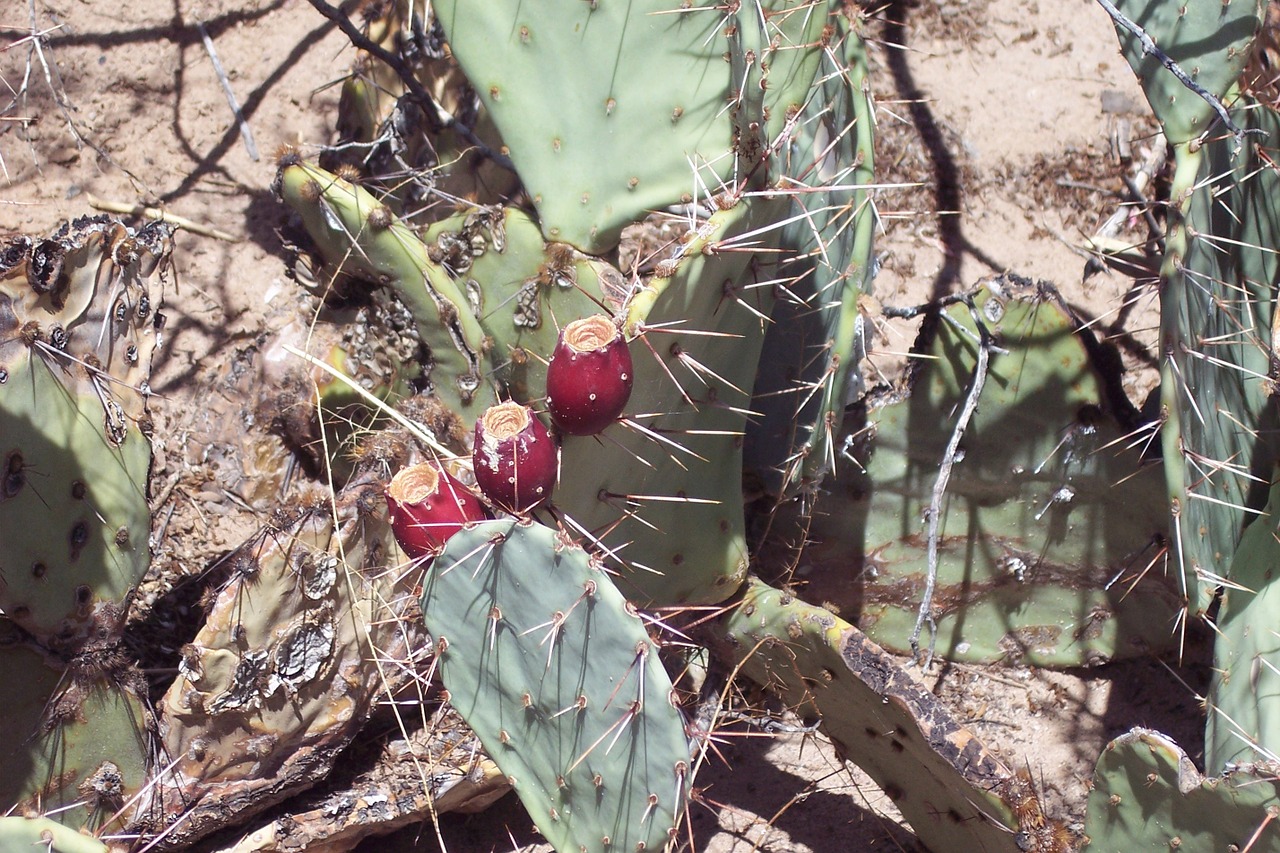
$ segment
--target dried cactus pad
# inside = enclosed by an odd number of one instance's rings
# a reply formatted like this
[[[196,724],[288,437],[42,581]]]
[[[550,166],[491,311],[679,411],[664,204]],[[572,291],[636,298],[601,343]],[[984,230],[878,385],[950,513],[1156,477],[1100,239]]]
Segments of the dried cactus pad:
[[[100,610],[119,606],[148,566],[149,511],[145,491],[150,460],[146,408],[152,354],[160,338],[164,316],[158,311],[171,248],[169,227],[157,223],[134,231],[105,216],[75,220],[48,239],[18,238],[0,250],[0,542],[4,543],[0,609],[40,640],[67,650],[82,641]]]
[[[161,736],[173,766],[161,778],[156,797],[167,819],[183,818],[171,834],[174,844],[185,843],[259,811],[308,786],[328,772],[335,757],[363,725],[378,693],[403,670],[407,644],[422,639],[399,623],[411,603],[412,573],[387,569],[402,558],[392,544],[388,524],[367,511],[378,504],[378,483],[356,482],[336,498],[337,523],[328,507],[301,510],[291,524],[275,524],[231,557],[233,576],[220,592],[195,640],[183,648],[178,676],[161,702]]]
[[[641,622],[604,572],[581,550],[541,525],[506,520],[487,522],[453,536],[425,579],[422,607],[428,629],[436,640],[442,677],[453,705],[480,737],[485,748],[510,781],[543,835],[560,851],[662,850],[685,810],[692,763],[682,715],[673,705],[671,683]]]
[[[1164,734],[1139,728],[1119,737],[1107,746],[1097,765],[1087,806],[1084,851],[1184,850],[1189,851],[1267,851],[1280,849],[1280,822],[1274,819],[1280,807],[1280,781],[1276,764],[1244,765],[1221,777],[1203,777],[1185,752]]]

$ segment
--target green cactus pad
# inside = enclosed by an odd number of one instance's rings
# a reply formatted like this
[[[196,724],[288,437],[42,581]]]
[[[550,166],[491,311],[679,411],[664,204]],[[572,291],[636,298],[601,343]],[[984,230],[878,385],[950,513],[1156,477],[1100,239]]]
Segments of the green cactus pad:
[[[358,279],[390,286],[414,315],[422,341],[430,351],[429,375],[434,391],[447,406],[471,421],[497,400],[493,387],[485,379],[482,363],[486,343],[484,334],[465,297],[443,267],[433,261],[416,234],[368,191],[310,164],[290,158],[283,163],[276,182],[281,196],[302,218],[306,228],[327,262],[334,268]]]
[[[46,818],[9,816],[0,818],[0,853],[30,853],[34,850],[43,853],[107,853],[108,847],[96,838],[82,834]]]
[[[85,638],[95,613],[104,607],[115,607],[122,616],[121,604],[149,565],[149,510],[144,489],[152,452],[148,441],[135,427],[115,447],[103,433],[103,406],[97,395],[68,394],[62,368],[36,353],[16,355],[0,352],[0,361],[7,364],[8,380],[0,389],[0,451],[13,485],[10,496],[0,502],[0,538],[5,547],[0,559],[0,598],[5,612],[27,631],[67,650]]]
[[[486,750],[507,776],[542,833],[559,852],[662,850],[683,815],[690,785],[691,759],[682,716],[673,704],[673,689],[642,623],[601,567],[556,533],[535,523],[506,520],[483,523],[453,536],[425,579],[422,607],[428,629],[436,639],[441,674],[452,704],[479,736]]]
[[[948,659],[1076,666],[1149,653],[1170,645],[1181,603],[1176,580],[1166,577],[1158,558],[1166,528],[1159,466],[1142,466],[1140,449],[1126,449],[1125,432],[1111,413],[1105,376],[1076,330],[1078,325],[1052,289],[1007,277],[989,283],[975,295],[976,311],[1005,353],[992,355],[987,380],[948,484],[940,535],[935,613],[938,629],[936,652]],[[965,305],[955,305],[935,324],[906,397],[892,397],[851,429],[850,452],[828,494],[820,497],[808,526],[809,545],[801,559],[806,598],[835,602],[881,646],[906,654],[923,593],[928,548],[925,518],[957,412],[967,393],[976,355],[975,326]]]
[[[1261,137],[1252,137],[1239,156],[1230,137],[1173,147],[1175,162],[1165,257],[1161,270],[1162,410],[1166,417],[1162,433],[1168,493],[1165,503],[1171,514],[1187,602],[1194,611],[1206,610],[1227,571],[1241,532],[1265,502],[1272,463],[1280,457],[1280,433],[1272,397],[1278,373],[1273,358],[1274,283],[1280,276],[1280,261],[1274,247],[1280,244],[1280,177],[1272,166],[1280,152],[1280,116],[1270,108],[1256,105],[1233,112],[1240,125],[1264,131]]]
[[[795,258],[780,270],[793,280],[790,297],[778,299],[756,382],[762,394],[752,405],[766,416],[748,435],[748,465],[761,473],[773,493],[814,487],[834,470],[845,407],[864,392],[859,366],[866,353],[859,297],[870,292],[875,270],[871,261],[877,218],[870,190],[862,189],[873,183],[874,121],[865,42],[843,15],[834,18],[837,37],[823,56],[818,85],[797,120],[797,136],[786,155],[784,187],[796,187],[795,204],[807,214],[784,228],[782,244]]]
[[[46,241],[21,238],[0,249],[0,470],[5,476],[0,491],[0,609],[44,644],[69,653],[104,616],[106,608],[121,619],[126,596],[149,566],[150,515],[145,491],[150,460],[147,407],[151,358],[161,334],[161,289],[170,255],[170,228],[156,225],[135,232],[104,216],[72,222]]]
[[[825,16],[821,8],[787,0],[729,10],[720,7],[686,8],[675,0],[624,3],[559,0],[534,7],[512,0],[468,4],[452,1],[436,6],[451,48],[498,128],[539,215],[545,237],[597,254],[615,246],[625,225],[686,198],[707,196],[696,180],[716,191],[721,180],[740,177],[757,166],[762,151],[735,151],[734,88],[747,81],[734,78],[726,49],[743,60],[750,54],[752,76],[767,66],[767,80],[746,86],[748,96],[764,88],[763,103],[749,118],[772,141],[803,103],[816,70]]]
[[[1216,773],[1233,765],[1273,759],[1280,754],[1280,636],[1275,629],[1280,602],[1280,586],[1275,581],[1275,571],[1280,562],[1280,543],[1277,539],[1277,515],[1280,511],[1280,479],[1273,483],[1265,514],[1245,530],[1231,565],[1231,585],[1224,589],[1217,621],[1214,674],[1209,696],[1205,754],[1205,766]]]
[[[408,653],[403,644],[423,641],[402,625],[416,573],[391,568],[403,557],[393,545],[387,522],[373,513],[380,501],[381,485],[365,480],[348,487],[336,500],[337,526],[328,503],[295,512],[295,521],[271,527],[230,557],[232,579],[219,593],[194,641],[183,648],[178,676],[161,701],[161,736],[174,767],[160,778],[156,797],[166,820],[183,818],[171,841],[183,843],[269,807],[324,775],[367,718],[375,696],[398,680]]]
[[[1251,46],[1260,26],[1262,5],[1256,0],[1218,0],[1214,2],[1170,2],[1166,0],[1116,0],[1115,5],[1124,15],[1144,29],[1148,36],[1196,82],[1214,96],[1223,99],[1239,78],[1251,54]],[[1141,82],[1146,95],[1171,144],[1187,143],[1205,133],[1216,118],[1215,110],[1202,98],[1188,88],[1163,66],[1157,57],[1145,54],[1140,40],[1124,28],[1116,26],[1124,55]]]
[[[1150,730],[1135,729],[1108,744],[1097,765],[1087,805],[1084,851],[1107,851],[1271,851],[1280,849],[1280,822],[1274,818],[1280,806],[1280,765],[1250,765],[1221,777],[1202,777],[1187,754],[1166,736]]]
[[[0,625],[7,638],[0,641],[0,683],[5,685],[6,696],[4,716],[8,736],[0,750],[0,808],[16,807],[23,813],[39,812],[54,815],[59,825],[95,832],[121,831],[132,809],[126,810],[122,818],[111,820],[147,782],[151,742],[147,724],[149,718],[137,696],[128,688],[100,676],[80,675],[73,679],[62,669],[62,662],[16,640],[8,625]]]
[[[637,429],[614,424],[598,437],[565,437],[562,447],[562,474],[555,501],[577,529],[591,531],[620,562],[618,586],[641,606],[716,602],[728,597],[741,585],[747,566],[741,483],[742,440],[765,322],[773,303],[772,288],[752,285],[773,278],[772,268],[753,261],[751,253],[720,249],[756,229],[765,229],[752,249],[768,248],[778,233],[768,228],[786,212],[788,199],[749,197],[705,220],[665,275],[648,280],[627,305],[626,331],[643,336],[630,342],[635,379],[626,414],[648,430],[682,446],[679,450]],[[696,372],[689,359],[716,373],[721,379]]]
[[[753,580],[739,603],[721,621],[722,651],[741,664],[741,672],[780,694],[789,707],[806,719],[818,719],[845,758],[859,765],[888,794],[925,846],[933,850],[1017,851],[1027,849],[1054,851],[1055,847],[1020,848],[1015,832],[1043,832],[1049,825],[1038,807],[1025,808],[1021,825],[1003,791],[1016,783],[1016,777],[938,703],[935,697],[898,667],[897,663],[854,627],[821,608],[809,606],[790,595]]]

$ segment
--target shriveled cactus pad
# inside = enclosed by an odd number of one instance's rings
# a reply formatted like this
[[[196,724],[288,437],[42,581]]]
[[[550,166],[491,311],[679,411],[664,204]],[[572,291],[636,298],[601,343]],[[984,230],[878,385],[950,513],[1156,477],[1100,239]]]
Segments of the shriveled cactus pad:
[[[414,581],[405,572],[388,569],[399,561],[385,521],[374,516],[379,488],[364,482],[347,488],[336,504],[339,521],[336,525],[327,504],[304,509],[286,524],[273,525],[231,557],[233,577],[221,591],[196,639],[183,649],[180,674],[163,699],[161,733],[174,764],[156,795],[168,820],[181,816],[181,828],[170,835],[177,844],[222,827],[234,816],[247,817],[314,783],[329,773],[334,757],[363,725],[379,692],[401,680],[413,635],[398,624]],[[372,662],[386,660],[390,674]]]

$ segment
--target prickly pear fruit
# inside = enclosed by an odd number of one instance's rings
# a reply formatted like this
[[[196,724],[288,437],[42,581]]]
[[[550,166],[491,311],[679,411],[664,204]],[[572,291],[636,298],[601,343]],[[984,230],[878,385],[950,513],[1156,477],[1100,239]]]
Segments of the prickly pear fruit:
[[[396,540],[412,559],[433,557],[440,552],[446,540],[468,523],[485,519],[485,512],[478,499],[464,486],[437,463],[422,463],[401,470],[392,480],[385,492]]]
[[[629,400],[633,379],[632,359],[628,346],[616,326],[601,314],[568,323],[562,331],[547,369],[547,405],[556,426],[568,435],[591,435],[601,432],[618,418]]]
[[[547,429],[528,407],[511,401],[490,407],[475,424],[473,460],[476,481],[486,498],[501,508],[518,514],[526,512],[549,497],[557,480],[559,456],[556,444]]]

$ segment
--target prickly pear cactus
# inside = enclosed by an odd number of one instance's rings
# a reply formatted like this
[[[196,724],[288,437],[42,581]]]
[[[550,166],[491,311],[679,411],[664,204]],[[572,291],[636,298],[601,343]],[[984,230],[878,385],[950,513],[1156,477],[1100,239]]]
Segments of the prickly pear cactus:
[[[305,162],[291,152],[282,156],[276,186],[280,195],[301,217],[327,262],[333,267],[357,278],[390,286],[416,319],[421,340],[430,352],[430,378],[435,395],[470,423],[497,399],[492,384],[486,381],[483,360],[487,345],[483,331],[457,282],[432,258],[422,240],[381,201],[360,186]]]
[[[1224,98],[1240,78],[1250,56],[1250,48],[1261,23],[1261,4],[1256,0],[1224,0],[1215,4],[1173,3],[1162,0],[1116,0],[1115,5],[1121,13],[1140,26],[1158,47],[1200,86],[1217,98]],[[1117,27],[1122,52],[1142,84],[1145,94],[1169,141],[1175,148],[1186,145],[1210,130],[1215,120],[1214,108],[1177,78],[1155,55],[1146,51],[1140,39],[1122,27]]]
[[[559,242],[537,247],[530,218],[483,209],[428,229],[423,246],[407,247],[408,231],[343,181],[286,157],[279,184],[332,264],[362,278],[393,283],[413,310],[432,357],[429,376],[440,399],[469,425],[494,394],[536,404],[556,327],[602,309],[617,312],[636,366],[635,392],[622,420],[599,437],[565,439],[563,451],[564,480],[555,503],[565,520],[616,562],[627,594],[640,604],[702,603],[727,598],[744,578],[747,564],[739,467],[760,349],[777,294],[807,275],[774,259],[827,251],[822,237],[775,255],[786,223],[818,220],[833,244],[821,262],[822,374],[806,440],[819,449],[801,454],[827,460],[858,358],[857,298],[866,280],[873,213],[861,185],[870,178],[871,121],[862,42],[845,19],[834,25],[811,9],[780,3],[764,17],[735,10],[723,22],[694,9],[647,10],[559,5],[534,24],[508,5],[437,10],[453,51],[492,113],[534,202],[542,235],[597,252],[612,247],[622,226],[638,220],[660,203],[692,201],[680,247],[649,278],[628,287],[614,269]],[[607,83],[596,67],[605,54],[623,70],[654,61],[655,50],[679,68],[696,68],[700,77],[674,73],[666,86],[631,86],[631,76]],[[830,72],[804,126],[818,128],[795,144],[808,92],[820,67]],[[815,195],[803,181],[818,182],[834,168],[843,182]],[[538,80],[572,63],[554,97]],[[413,307],[422,281],[438,299]],[[496,51],[491,34],[511,31],[512,43]],[[559,135],[552,157],[543,150],[541,134]],[[777,193],[750,195],[786,173]],[[609,132],[585,149],[581,144],[597,126]],[[714,25],[710,35],[690,35],[696,24]],[[374,240],[370,235],[380,226],[395,240]],[[655,136],[646,122],[659,120],[667,130]],[[797,212],[792,195],[815,207]],[[433,283],[452,276],[450,289]],[[573,28],[590,19],[590,32]]]
[[[975,414],[963,436],[942,505],[934,612],[937,627],[936,652],[949,659],[1078,667],[1168,648],[1182,601],[1175,583],[1150,565],[1163,547],[1167,521],[1161,505],[1161,471],[1123,441],[1133,414],[1120,393],[1114,368],[1107,368],[1057,293],[1047,286],[1007,277],[986,282],[973,296],[977,316],[1003,352],[993,355]],[[979,344],[976,325],[966,305],[957,304],[929,322],[917,350],[923,357],[903,388],[886,393],[848,432],[847,453],[828,494],[819,498],[812,517],[801,519],[809,541],[803,556],[807,596],[840,604],[878,644],[906,654],[925,586],[928,546],[925,521],[957,413],[969,392]]]
[[[482,208],[435,223],[422,236],[429,255],[440,262],[466,296],[470,310],[486,332],[486,380],[520,403],[534,403],[545,394],[546,359],[554,349],[559,328],[575,319],[598,312],[601,305],[618,304],[625,296],[628,286],[614,267],[599,259],[585,255],[566,244],[545,244],[536,222],[518,208]]]
[[[373,44],[405,60],[422,91],[430,94],[438,108],[421,103],[397,72],[364,50],[360,51],[351,75],[343,83],[337,118],[338,144],[321,158],[322,165],[334,171],[345,166],[369,175],[406,175],[408,179],[388,182],[385,200],[399,213],[437,193],[481,205],[494,203],[508,197],[519,188],[515,174],[480,149],[497,152],[503,145],[478,96],[444,46],[442,32],[434,18],[423,19],[416,6],[395,2],[365,3],[363,32]]]
[[[1275,761],[1280,751],[1280,696],[1280,639],[1272,628],[1280,601],[1280,589],[1274,581],[1275,568],[1280,562],[1280,544],[1277,540],[1277,515],[1280,511],[1280,479],[1272,483],[1270,500],[1263,515],[1245,530],[1231,565],[1231,584],[1223,592],[1217,623],[1214,675],[1209,695],[1205,755],[1206,768],[1216,773],[1230,767],[1265,760]]]
[[[754,285],[770,274],[731,247],[744,235],[775,221],[787,208],[784,200],[744,199],[711,215],[662,274],[646,281],[629,302],[624,332],[634,336],[630,344],[635,376],[626,422],[609,427],[601,437],[565,437],[562,447],[562,470],[589,474],[562,477],[556,501],[579,530],[590,531],[621,572],[619,584],[633,601],[644,606],[719,601],[732,594],[745,577],[748,560],[741,497],[741,445],[765,318],[773,306],[772,290]]]
[[[1272,414],[1266,411],[1273,309],[1272,285],[1279,269],[1273,247],[1280,241],[1280,223],[1273,201],[1278,188],[1271,154],[1258,148],[1275,148],[1279,124],[1270,109],[1234,109],[1234,122],[1264,132],[1238,141],[1215,117],[1215,109],[1181,83],[1152,56],[1145,56],[1139,40],[1121,27],[1120,41],[1172,146],[1175,169],[1171,186],[1165,256],[1160,274],[1161,316],[1161,431],[1174,549],[1172,559],[1191,610],[1206,609],[1224,576],[1242,530],[1266,498],[1260,483],[1266,480],[1276,453]],[[1229,104],[1240,95],[1236,86],[1259,26],[1261,9],[1257,0],[1229,0],[1209,5],[1130,1],[1117,5],[1212,96]]]
[[[105,216],[72,222],[48,239],[19,238],[0,251],[0,461],[4,477],[0,498],[0,541],[4,542],[0,607],[17,625],[45,644],[67,652],[83,641],[108,609],[122,619],[125,598],[148,566],[149,509],[145,493],[150,460],[148,403],[151,360],[163,328],[162,291],[171,249],[169,226],[155,223],[136,232]]]
[[[20,237],[0,250],[0,491],[0,680],[11,686],[9,741],[0,752],[0,802],[53,813],[68,827],[117,832],[146,780],[152,725],[141,701],[146,689],[120,645],[126,605],[149,563],[150,514],[146,491],[151,456],[148,378],[164,320],[160,308],[171,252],[171,228],[157,223],[134,231],[105,216],[71,222],[47,239]]]
[[[1084,851],[1150,850],[1274,850],[1280,848],[1280,785],[1276,763],[1243,765],[1221,777],[1203,777],[1185,752],[1167,737],[1155,731],[1135,729],[1110,743],[1099,759],[1087,805]]]
[[[988,751],[974,735],[953,719],[935,698],[862,633],[826,610],[805,604],[791,595],[754,580],[718,625],[720,649],[750,677],[778,692],[790,708],[805,718],[819,719],[843,755],[863,768],[890,797],[922,841],[932,850],[1065,851],[1054,825],[1046,819],[1037,802],[1013,798],[1008,792],[1019,785],[1016,776]],[[1033,837],[1037,846],[1021,846]]]
[[[142,791],[149,777],[152,752],[151,717],[144,704],[146,683],[121,657],[117,634],[100,643],[87,643],[72,663],[32,643],[8,620],[0,619],[0,683],[6,684],[5,722],[12,735],[0,748],[0,803],[24,813],[47,813],[69,829],[101,833],[120,832],[133,812],[133,798]]]
[[[514,0],[477,5],[446,1],[435,8],[451,48],[496,125],[537,211],[546,239],[570,243],[587,252],[602,253],[616,245],[623,227],[682,199],[703,200],[723,182],[735,182],[756,169],[763,147],[740,131],[731,105],[756,100],[750,116],[765,145],[771,144],[800,109],[814,79],[820,51],[802,48],[819,42],[826,19],[819,10],[786,0],[741,8],[688,7],[666,0],[621,4],[559,0],[534,10]],[[726,47],[739,61],[725,62]],[[750,86],[742,71],[757,78]]]
[[[452,704],[469,723],[515,789],[542,833],[559,851],[659,850],[673,837],[689,796],[692,764],[683,718],[674,703],[673,689],[643,625],[597,561],[553,531],[534,522],[507,520],[485,522],[453,536],[425,579],[421,609],[436,643],[440,672]]]
[[[872,191],[874,160],[874,108],[867,65],[867,47],[859,32],[862,21],[834,15],[830,42],[823,52],[817,84],[796,122],[796,134],[781,159],[785,175],[780,185],[795,189],[794,202],[804,212],[784,227],[781,244],[792,259],[780,268],[790,279],[776,304],[755,384],[760,393],[751,406],[764,416],[748,432],[746,454],[752,469],[763,475],[772,493],[811,491],[835,470],[845,408],[864,393],[860,366],[865,356],[865,336],[860,297],[871,292],[874,276],[872,246],[877,220]]]

